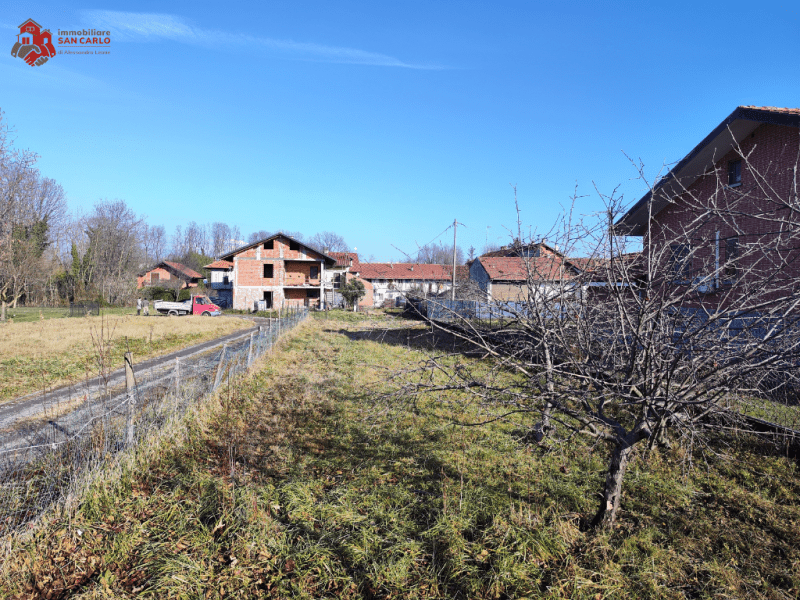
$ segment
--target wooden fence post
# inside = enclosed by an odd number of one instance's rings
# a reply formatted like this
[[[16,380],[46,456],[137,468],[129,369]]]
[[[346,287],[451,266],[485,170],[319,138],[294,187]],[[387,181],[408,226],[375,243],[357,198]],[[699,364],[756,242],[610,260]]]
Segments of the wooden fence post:
[[[177,401],[179,397],[180,391],[180,375],[179,362],[179,358],[176,357],[175,362],[175,390],[176,404],[177,406]]]
[[[126,387],[128,403],[127,418],[127,445],[132,445],[135,437],[135,428],[134,424],[136,399],[135,398],[135,381],[132,363],[132,353],[128,352],[124,354],[125,365]]]
[[[215,378],[213,389],[216,390],[220,384],[224,368],[224,362],[228,344],[226,343],[223,347],[217,371]]]
[[[248,353],[247,364],[247,368],[249,369],[251,365],[253,357],[253,348],[254,332],[251,332],[250,336],[250,340]]]

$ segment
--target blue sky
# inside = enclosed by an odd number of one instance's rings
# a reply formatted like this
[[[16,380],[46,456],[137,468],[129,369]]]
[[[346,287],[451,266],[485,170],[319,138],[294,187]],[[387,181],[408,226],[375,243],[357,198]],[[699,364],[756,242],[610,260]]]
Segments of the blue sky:
[[[800,10],[789,2],[736,3],[485,2],[295,2],[106,2],[101,6],[68,2],[6,2],[0,12],[0,34],[8,46],[0,61],[0,107],[15,130],[16,144],[39,153],[42,173],[64,185],[72,210],[88,212],[98,199],[123,199],[138,213],[171,231],[187,222],[225,221],[248,232],[281,228],[310,235],[323,230],[338,232],[363,255],[386,261],[436,238],[457,217],[460,246],[481,248],[486,240],[505,244],[517,223],[511,184],[516,185],[525,227],[545,232],[578,188],[578,214],[602,209],[593,186],[608,194],[617,186],[630,204],[645,191],[624,153],[643,162],[650,178],[666,163],[678,161],[739,104],[800,106]],[[112,39],[110,55],[58,55],[39,68],[9,56],[19,24],[29,17],[50,29],[109,29]],[[452,240],[452,230],[439,239]]]

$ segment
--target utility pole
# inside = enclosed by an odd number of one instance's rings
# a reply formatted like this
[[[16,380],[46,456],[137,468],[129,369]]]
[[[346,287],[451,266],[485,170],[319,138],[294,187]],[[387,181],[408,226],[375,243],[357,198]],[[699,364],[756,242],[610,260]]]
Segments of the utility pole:
[[[454,219],[454,234],[453,257],[452,284],[451,291],[451,300],[455,301],[456,272],[456,245],[457,223],[457,219]]]

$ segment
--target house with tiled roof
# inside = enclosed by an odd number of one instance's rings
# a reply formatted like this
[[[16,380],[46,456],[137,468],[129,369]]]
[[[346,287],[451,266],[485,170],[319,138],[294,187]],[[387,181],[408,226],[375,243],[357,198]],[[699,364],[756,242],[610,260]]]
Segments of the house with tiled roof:
[[[577,278],[581,271],[559,253],[547,253],[536,257],[508,256],[480,256],[472,262],[469,273],[470,277],[485,294],[487,300],[502,302],[519,302],[528,300],[532,291],[539,291],[548,294],[556,291],[563,283]]]
[[[435,295],[450,289],[452,282],[452,266],[414,263],[359,263],[358,277],[372,285],[374,305],[379,306],[384,305],[387,301],[394,302],[399,298],[411,293],[424,296]],[[458,277],[459,271],[457,266],[456,274]]]
[[[199,283],[203,280],[203,275],[187,266],[177,262],[171,261],[162,261],[147,270],[140,273],[137,278],[137,289],[154,286],[171,286],[175,285],[179,282],[180,288],[186,288],[197,287]]]
[[[800,261],[792,259],[793,248],[781,248],[780,230],[788,224],[797,226],[797,174],[800,151],[800,109],[765,106],[739,106],[684,157],[615,223],[614,232],[618,235],[641,237],[644,250],[643,270],[657,274],[669,285],[692,291],[704,306],[712,307],[719,297],[733,302],[732,287],[745,288],[741,273],[759,261],[770,266],[780,255],[785,264],[781,276],[800,279]],[[661,261],[665,264],[648,264],[647,261]]]
[[[218,296],[225,299],[230,307],[239,310],[250,310],[282,308],[293,306],[325,308],[325,271],[336,264],[337,259],[315,249],[288,235],[279,232],[266,238],[250,243],[226,253],[210,264],[205,266],[211,273],[211,286]]]
[[[344,301],[339,291],[347,282],[348,278],[355,277],[359,269],[359,258],[357,253],[353,252],[328,252],[327,254],[336,260],[336,263],[325,271],[326,297],[327,304],[331,306],[338,306],[342,305]]]

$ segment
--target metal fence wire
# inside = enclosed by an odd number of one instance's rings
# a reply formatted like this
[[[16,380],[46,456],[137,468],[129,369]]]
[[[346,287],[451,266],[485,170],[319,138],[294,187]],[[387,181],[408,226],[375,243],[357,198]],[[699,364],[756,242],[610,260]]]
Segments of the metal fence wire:
[[[21,530],[48,509],[65,503],[124,451],[135,447],[185,415],[188,409],[229,381],[248,370],[254,361],[272,348],[283,333],[292,329],[308,316],[308,309],[300,309],[270,320],[249,335],[216,349],[153,367],[144,371],[136,371],[135,365],[126,369],[126,382],[113,384],[101,381],[94,386],[86,385],[76,406],[44,406],[41,414],[3,433],[0,439],[0,536]]]

